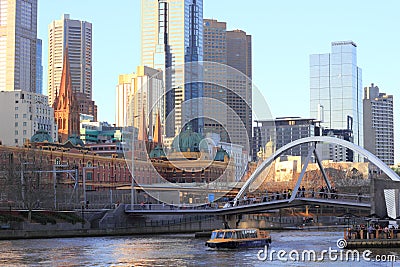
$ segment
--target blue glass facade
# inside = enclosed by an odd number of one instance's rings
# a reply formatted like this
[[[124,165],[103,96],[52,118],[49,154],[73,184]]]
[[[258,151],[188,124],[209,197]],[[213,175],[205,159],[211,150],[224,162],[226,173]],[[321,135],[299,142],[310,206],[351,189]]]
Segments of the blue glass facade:
[[[314,54],[310,56],[310,113],[311,117],[321,120],[321,126],[326,129],[347,130],[352,130],[352,142],[363,147],[363,114],[362,95],[363,91],[362,82],[362,74],[361,70],[357,65],[357,47],[355,43],[351,41],[345,41],[341,42],[332,42],[332,52],[325,54]],[[358,157],[353,160],[359,161]]]
[[[199,64],[187,64],[193,62],[203,61],[203,0],[185,0],[185,6],[187,5],[188,9],[185,7],[185,23],[189,27],[185,27],[185,38],[188,38],[188,44],[185,39],[186,46],[185,57],[185,100],[193,100],[182,108],[183,119],[182,126],[187,123],[189,123],[194,132],[203,133],[204,124],[201,98],[203,97],[203,93],[202,72],[203,71]]]
[[[36,46],[36,93],[43,94],[43,74],[42,55],[42,41],[41,39],[37,39]]]
[[[190,122],[193,130],[197,132],[203,132],[203,124],[202,119],[196,119],[202,117],[202,108],[201,101],[193,101],[183,104],[182,103],[186,101],[203,97],[203,87],[202,83],[196,82],[202,79],[202,71],[200,67],[196,67],[193,64],[188,67],[183,68],[185,63],[203,61],[203,0],[142,0],[142,65],[165,70],[171,69],[165,72],[165,85],[168,92],[165,98],[166,135],[171,136],[177,135],[184,125]]]

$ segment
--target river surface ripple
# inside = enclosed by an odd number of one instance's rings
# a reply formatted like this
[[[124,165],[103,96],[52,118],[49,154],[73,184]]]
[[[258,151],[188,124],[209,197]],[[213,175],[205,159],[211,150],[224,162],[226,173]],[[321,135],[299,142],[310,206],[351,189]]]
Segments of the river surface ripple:
[[[400,248],[386,249],[372,249],[371,260],[377,255],[396,255],[396,262],[368,262],[362,259],[362,252],[366,249],[359,249],[361,261],[334,261],[326,257],[321,261],[279,261],[275,253],[273,261],[268,258],[264,261],[259,260],[257,255],[261,248],[234,250],[215,250],[207,249],[204,245],[206,239],[195,239],[193,234],[173,234],[169,235],[157,235],[79,238],[43,239],[0,241],[0,266],[308,266],[400,266]],[[300,254],[304,250],[313,250],[319,253],[326,248],[338,249],[336,245],[337,240],[343,237],[343,233],[338,231],[331,232],[321,231],[271,231],[272,244],[268,252],[283,250],[288,253],[292,250],[297,250]]]

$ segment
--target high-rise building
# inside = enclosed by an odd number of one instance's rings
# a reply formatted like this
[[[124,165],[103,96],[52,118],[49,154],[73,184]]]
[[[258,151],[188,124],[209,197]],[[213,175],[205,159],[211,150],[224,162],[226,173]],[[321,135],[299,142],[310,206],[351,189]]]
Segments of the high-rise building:
[[[227,53],[228,55],[227,64],[232,67],[238,70],[244,74],[251,79],[252,77],[252,39],[251,35],[247,35],[245,31],[237,29],[238,30],[228,31],[227,34]]]
[[[212,19],[203,19],[204,29],[203,41],[204,49],[204,60],[214,63],[205,63],[204,80],[204,98],[205,96],[204,122],[205,132],[212,132],[220,134],[222,141],[237,144],[243,146],[243,151],[249,155],[253,154],[252,153],[251,145],[252,141],[252,84],[251,80],[252,72],[252,67],[251,36],[242,30],[226,31],[226,22],[222,22]]]
[[[363,102],[364,116],[364,147],[379,158],[385,163],[389,165],[394,165],[394,128],[393,105],[393,95],[388,95],[379,92],[379,87],[372,84],[369,86],[364,88],[364,98]]]
[[[141,49],[141,65],[157,69],[161,69],[164,73],[164,80],[166,91],[166,99],[165,103],[166,117],[168,119],[166,132],[168,136],[173,136],[179,132],[189,122],[195,132],[203,132],[202,109],[201,101],[189,101],[183,107],[182,102],[203,97],[203,92],[202,83],[196,81],[201,80],[201,68],[196,64],[192,65],[186,63],[203,61],[203,0],[142,0],[142,18]]]
[[[226,36],[227,40],[227,65],[241,72],[243,76],[231,71],[228,71],[227,92],[227,105],[235,112],[228,112],[228,133],[232,135],[231,140],[236,140],[240,141],[231,141],[242,145],[249,155],[251,155],[252,139],[252,56],[252,37],[241,30],[234,30],[232,31],[228,31]],[[237,115],[241,119],[237,120]]]
[[[37,39],[36,60],[36,93],[41,94],[43,94],[43,74],[42,55],[42,41],[41,39]]]
[[[116,127],[127,127],[129,122],[127,118],[128,117],[129,97],[131,95],[132,85],[136,76],[135,72],[130,74],[123,74],[119,75],[118,81],[118,85],[116,87],[116,115],[115,119]]]
[[[36,53],[37,31],[37,0],[0,0],[0,91],[10,91],[19,90],[32,92],[36,92]]]
[[[229,142],[229,137],[227,133],[227,111],[227,68],[227,51],[226,28],[226,22],[222,22],[212,19],[204,19],[203,22],[204,29],[203,42],[204,55],[203,56],[205,62],[204,81],[204,98],[203,102],[205,107],[204,112],[204,133],[215,133],[219,134],[222,142]]]
[[[344,137],[351,133],[348,139],[357,145],[363,147],[363,116],[362,93],[362,75],[361,70],[357,65],[357,45],[351,41],[340,41],[338,42],[332,42],[332,52],[324,54],[316,54],[310,55],[310,111],[311,117],[316,118],[321,121],[321,126],[329,133],[336,132],[340,130],[346,133]],[[348,149],[348,155],[344,154],[342,158],[335,158],[339,161],[361,161],[360,156],[355,154],[353,159],[348,156],[353,153]]]
[[[73,91],[80,93],[89,100],[92,100],[92,24],[88,22],[84,21],[70,19],[69,14],[64,14],[60,20],[55,20],[49,24],[48,29],[49,44],[48,53],[48,89],[49,103],[52,105],[57,94],[59,94],[62,71],[64,54],[67,46],[69,51],[68,58],[70,67],[72,86]]]
[[[155,126],[157,114],[161,115],[160,117],[162,126],[164,123],[164,97],[164,93],[162,72],[145,66],[138,66],[136,73],[119,75],[119,82],[116,88],[116,126],[119,127],[133,126],[139,128],[141,120],[148,128],[148,135],[152,137]]]

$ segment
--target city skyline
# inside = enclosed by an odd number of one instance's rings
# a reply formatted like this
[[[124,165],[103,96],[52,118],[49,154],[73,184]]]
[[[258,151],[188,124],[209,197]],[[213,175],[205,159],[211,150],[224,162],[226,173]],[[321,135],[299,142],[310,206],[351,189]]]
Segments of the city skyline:
[[[391,0],[385,7],[371,1],[363,2],[361,7],[355,3],[341,1],[327,9],[325,4],[315,1],[305,3],[290,3],[291,7],[288,11],[289,2],[270,3],[258,0],[252,5],[238,1],[234,4],[228,0],[214,1],[204,0],[204,18],[212,18],[227,22],[228,29],[242,29],[253,36],[253,79],[267,100],[274,117],[287,116],[309,117],[309,55],[319,53],[327,53],[331,42],[343,40],[353,40],[358,46],[358,65],[363,68],[363,88],[373,82],[383,91],[394,96],[395,144],[395,163],[400,162],[398,138],[399,113],[400,81],[396,80],[395,62],[400,58],[400,54],[396,46],[398,36],[393,35],[400,20],[395,12],[400,4]],[[57,3],[47,0],[39,1],[38,28],[38,38],[43,39],[43,52],[48,47],[47,30],[48,23],[64,14],[69,14],[77,19],[91,21],[93,25],[93,97],[99,105],[99,119],[113,122],[115,107],[109,101],[110,96],[114,97],[114,90],[119,74],[132,72],[140,63],[140,1],[121,1],[118,6],[98,5],[94,8],[91,1],[79,1],[73,0],[63,3]],[[47,54],[43,53],[43,62],[47,62]],[[287,105],[283,105],[283,96],[288,96],[284,100]],[[116,48],[109,53],[111,46]],[[298,12],[298,10],[309,10],[306,12]],[[104,20],[109,16],[113,20]],[[298,102],[305,104],[299,107]]]

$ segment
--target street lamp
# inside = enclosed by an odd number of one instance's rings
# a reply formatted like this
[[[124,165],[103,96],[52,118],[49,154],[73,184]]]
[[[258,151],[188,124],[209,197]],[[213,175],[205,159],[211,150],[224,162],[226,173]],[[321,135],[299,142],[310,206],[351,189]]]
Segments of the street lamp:
[[[134,208],[134,200],[136,196],[135,195],[135,191],[134,184],[135,186],[134,171],[134,152],[135,132],[135,128],[134,119],[137,117],[139,117],[139,115],[135,116],[132,116],[132,143],[131,147],[132,151],[132,159],[131,166],[132,170],[131,175],[132,173],[131,188],[131,210],[135,209]],[[134,108],[133,111],[134,113]],[[144,114],[143,115],[144,117]]]

